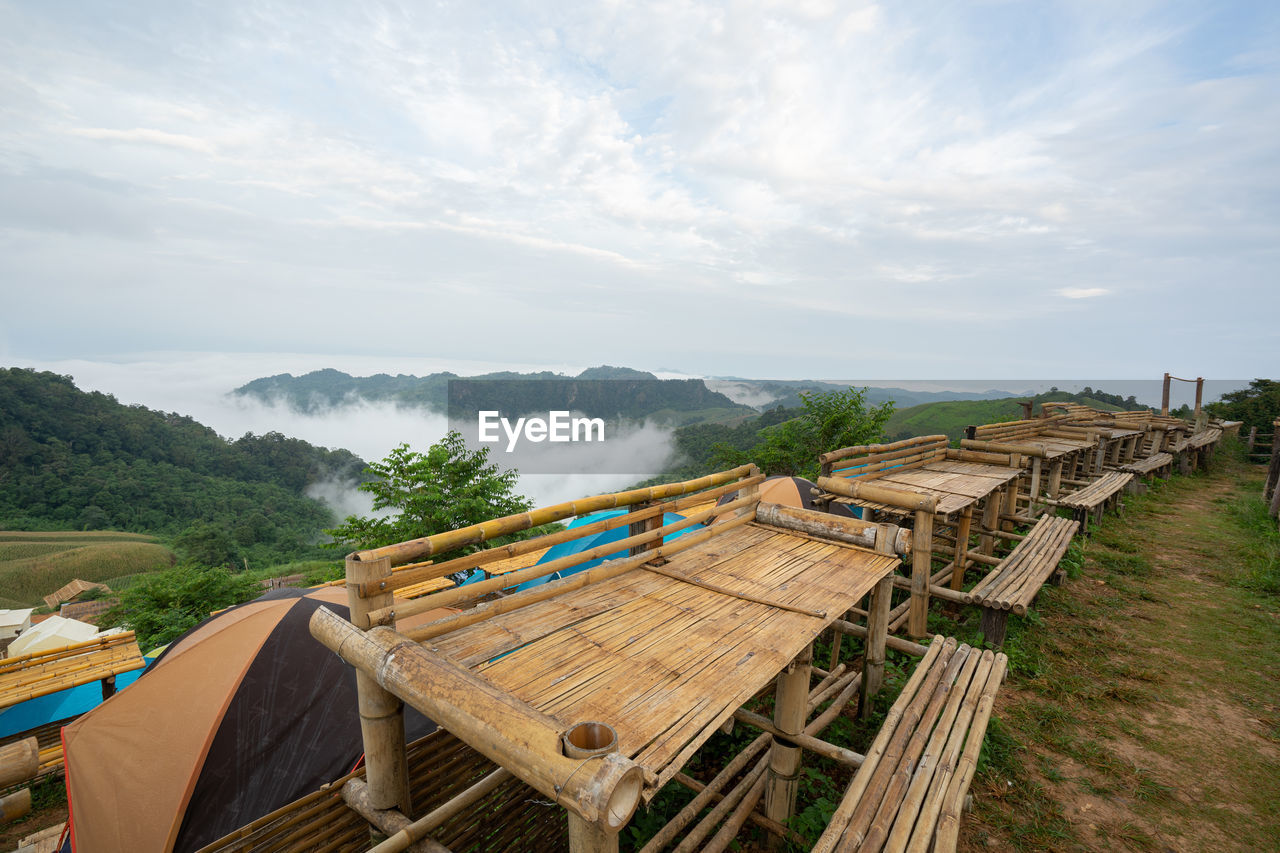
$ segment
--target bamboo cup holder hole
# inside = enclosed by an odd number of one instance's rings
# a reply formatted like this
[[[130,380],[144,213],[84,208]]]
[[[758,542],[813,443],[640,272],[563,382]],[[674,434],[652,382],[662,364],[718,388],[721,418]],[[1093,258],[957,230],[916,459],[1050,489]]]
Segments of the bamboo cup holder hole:
[[[615,730],[609,725],[599,722],[583,722],[574,725],[564,733],[562,738],[564,754],[571,758],[588,758],[617,751],[617,736]]]

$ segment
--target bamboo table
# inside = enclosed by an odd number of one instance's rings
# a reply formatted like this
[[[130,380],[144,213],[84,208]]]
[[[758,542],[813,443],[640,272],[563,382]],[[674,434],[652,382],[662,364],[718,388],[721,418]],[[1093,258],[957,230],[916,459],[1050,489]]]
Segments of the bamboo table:
[[[875,479],[874,484],[935,500],[928,531],[919,531],[931,551],[938,547],[935,521],[953,528],[956,540],[952,559],[939,576],[933,576],[928,553],[922,554],[918,542],[913,571],[915,608],[903,607],[893,613],[890,630],[895,630],[908,621],[911,636],[923,636],[927,633],[924,621],[928,605],[928,586],[949,581],[953,590],[961,589],[969,561],[968,546],[975,509],[981,503],[983,510],[979,532],[981,554],[990,555],[994,550],[994,531],[999,528],[1002,503],[1009,514],[1016,513],[1017,480],[1026,472],[1017,467],[951,459],[936,459],[917,466],[892,469]],[[861,498],[838,496],[833,501],[899,514],[904,513],[904,507]],[[916,510],[916,526],[921,525],[928,513]],[[839,477],[839,468],[832,474]]]
[[[760,503],[755,487],[763,478],[752,465],[703,480],[595,498],[491,522],[348,558],[347,573],[353,615],[373,626],[365,631],[321,608],[311,620],[312,633],[357,669],[373,815],[410,809],[402,779],[404,747],[395,698],[413,706],[499,766],[492,779],[511,774],[569,810],[570,846],[579,853],[617,850],[617,835],[640,799],[649,800],[677,774],[705,741],[733,718],[742,705],[777,679],[775,722],[781,732],[808,739],[771,746],[766,814],[781,822],[791,815],[801,744],[821,743],[802,734],[810,683],[809,649],[813,641],[870,593],[861,689],[868,699],[881,685],[893,573],[908,547],[897,529]],[[403,586],[415,578],[394,579],[386,551],[436,555],[436,548],[485,537],[488,530],[534,526],[534,516],[580,514],[584,503],[606,500],[632,505],[633,531],[671,505],[643,503],[651,490],[664,496],[694,493],[710,485],[717,488],[690,496],[691,501],[737,489],[740,496],[719,509],[738,512],[720,519],[715,508],[603,547],[655,545],[554,583],[495,600],[401,633],[390,626],[408,609],[465,593],[438,593],[420,601],[392,605],[388,585]],[[700,522],[704,515],[716,523],[664,544],[662,535]],[[527,550],[536,540],[492,550]],[[424,563],[418,572],[444,570]],[[569,531],[541,538],[562,539]]]

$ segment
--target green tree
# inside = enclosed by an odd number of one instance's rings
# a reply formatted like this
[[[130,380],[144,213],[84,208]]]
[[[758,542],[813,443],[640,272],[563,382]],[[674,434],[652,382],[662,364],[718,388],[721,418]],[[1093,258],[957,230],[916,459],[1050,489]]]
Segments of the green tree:
[[[1255,379],[1250,383],[1249,387],[1222,395],[1221,401],[1209,404],[1205,407],[1211,415],[1230,420],[1243,421],[1242,432],[1247,435],[1250,427],[1257,427],[1258,431],[1268,433],[1272,431],[1272,424],[1276,418],[1280,417],[1280,381],[1265,379]]]
[[[193,524],[175,539],[173,543],[174,548],[190,562],[204,566],[233,567],[239,565],[240,557],[236,542],[225,527],[201,521]]]
[[[835,449],[882,440],[885,425],[895,408],[892,400],[868,409],[865,400],[866,389],[850,388],[844,391],[801,393],[802,409],[800,416],[761,430],[759,443],[745,451],[726,445],[717,445],[718,458],[722,464],[735,465],[753,461],[766,473],[815,478],[819,471],[818,455]]]
[[[366,474],[374,477],[358,487],[373,495],[375,510],[394,510],[394,514],[368,517],[349,516],[342,525],[328,531],[337,544],[361,549],[378,547],[460,528],[489,519],[527,511],[532,508],[531,503],[513,491],[519,475],[515,470],[503,471],[495,464],[488,461],[489,448],[469,452],[460,433],[452,431],[423,454],[410,450],[407,444],[398,445],[383,461],[368,464]]]
[[[185,566],[148,576],[120,592],[120,602],[103,616],[102,625],[107,626],[125,626],[135,631],[140,646],[145,650],[169,643],[208,617],[211,612],[250,600],[262,590],[255,581],[222,568]]]

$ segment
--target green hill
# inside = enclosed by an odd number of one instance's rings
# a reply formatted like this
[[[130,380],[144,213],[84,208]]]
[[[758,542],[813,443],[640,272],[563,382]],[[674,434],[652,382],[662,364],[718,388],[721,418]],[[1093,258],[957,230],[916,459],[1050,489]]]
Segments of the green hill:
[[[32,532],[0,531],[0,606],[9,608],[40,606],[43,597],[77,578],[97,582],[109,582],[119,577],[172,567],[176,559],[172,551],[150,537],[119,532],[102,531],[82,532]]]
[[[927,403],[895,412],[886,426],[886,434],[890,441],[916,436],[944,434],[954,441],[963,438],[967,426],[1015,420],[1023,418],[1023,409],[1019,403],[1020,397],[991,400],[973,400]],[[1136,404],[1120,405],[1090,396],[1065,392],[1051,392],[1033,397],[1033,413],[1039,415],[1043,402],[1073,402],[1106,411],[1135,410],[1147,408]],[[1114,399],[1120,399],[1114,395],[1106,395]]]
[[[24,369],[0,369],[0,529],[53,530],[119,529],[177,538],[179,548],[215,564],[277,562],[312,555],[322,530],[335,522],[327,506],[305,495],[308,487],[325,480],[357,481],[365,464],[346,450],[329,451],[277,433],[227,440],[189,417],[121,404],[108,394],[80,392],[70,377]]]

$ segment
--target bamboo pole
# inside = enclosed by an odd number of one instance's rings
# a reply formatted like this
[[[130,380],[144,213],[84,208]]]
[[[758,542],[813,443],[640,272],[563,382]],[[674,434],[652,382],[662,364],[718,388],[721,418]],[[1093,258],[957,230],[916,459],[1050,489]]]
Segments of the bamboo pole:
[[[593,568],[556,581],[514,593],[498,600],[487,602],[426,624],[406,633],[407,638],[421,642],[517,609],[544,601],[567,592],[615,577],[637,568],[658,557],[668,557],[701,544],[716,536],[752,521],[753,512],[746,512],[733,519],[717,523],[714,527],[683,536],[654,550],[638,556],[608,561]]]
[[[832,744],[802,730],[794,732],[784,731],[774,722],[767,718],[749,711],[744,708],[734,710],[733,719],[744,724],[754,727],[772,736],[775,745],[780,743],[787,748],[796,748],[806,750],[835,762],[855,769],[863,764],[863,756],[851,750]]]
[[[370,803],[376,809],[399,808],[404,815],[412,816],[412,808],[405,743],[403,706],[399,699],[381,687],[372,674],[359,670],[356,674],[358,702]],[[348,558],[346,562],[348,602],[352,625],[358,630],[370,627],[369,612],[392,604],[393,596],[389,591],[362,599],[359,593],[360,585],[391,576],[390,560],[386,558],[362,562]]]
[[[0,788],[6,788],[31,779],[37,772],[40,762],[40,751],[36,737],[29,737],[22,740],[2,746],[0,746]]]
[[[29,788],[23,788],[0,798],[0,823],[9,823],[28,814],[31,809],[31,792]]]
[[[861,801],[880,762],[887,752],[895,730],[903,720],[904,710],[917,695],[932,690],[930,685],[940,677],[941,667],[935,669],[933,665],[944,652],[948,658],[955,649],[955,639],[936,636],[931,643],[928,651],[904,686],[898,702],[889,711],[865,758],[863,766],[858,770],[833,814],[828,826],[813,847],[811,853],[831,853],[840,841]]]
[[[803,534],[844,542],[873,550],[881,550],[880,538],[883,526],[890,529],[886,533],[888,553],[907,554],[910,549],[910,534],[891,525],[879,525],[871,522],[761,501],[757,509],[756,522]]]
[[[727,782],[735,777],[772,742],[772,737],[766,733],[759,736],[741,752],[712,779],[697,795],[642,847],[638,853],[657,853],[663,849],[690,823],[724,786]]]
[[[864,653],[860,709],[862,720],[871,716],[872,700],[882,686],[884,677],[885,653],[893,575],[889,573],[879,581],[870,594],[865,652]],[[915,588],[913,575],[912,592],[914,602]]]
[[[589,821],[604,819],[614,831],[627,823],[638,802],[645,777],[641,767],[616,753],[580,761],[565,757],[561,747],[562,725],[445,658],[387,628],[378,627],[362,632],[323,606],[310,619],[311,634],[346,661],[375,679],[377,684],[409,704],[497,764],[506,768],[527,784]]]
[[[411,824],[410,820],[397,809],[377,809],[370,804],[367,783],[361,779],[351,779],[341,787],[341,795],[344,803],[380,832],[390,837],[370,850],[380,853],[408,851],[415,853],[447,853],[447,849],[432,839],[419,839],[416,844],[412,841],[399,843],[400,833]]]
[[[595,560],[628,551],[633,547],[661,540],[669,535],[705,522],[713,517],[754,506],[759,500],[758,495],[739,498],[727,504],[695,513],[682,520],[614,542],[598,546],[578,553],[479,582],[435,592],[411,601],[403,601],[371,611],[370,618],[373,624],[389,624],[396,619],[475,600],[489,594]],[[658,557],[662,548],[656,548],[629,559],[644,562]]]
[[[975,772],[983,738],[970,738],[966,744],[956,772],[943,798],[943,810],[939,817],[935,838],[935,850],[954,850],[958,843],[960,809]],[[971,726],[972,731],[986,732],[993,706],[995,694],[993,690],[981,698]],[[1007,657],[1001,653],[997,658],[990,679],[997,685],[1003,680],[1007,667]]]
[[[703,853],[723,853],[734,840],[740,831],[747,818],[752,812],[766,790],[767,777],[760,777],[735,808],[716,835],[703,847]],[[770,836],[769,840],[774,847],[780,847],[783,839],[777,836]]]
[[[715,826],[729,814],[758,783],[763,783],[769,764],[769,755],[764,755],[748,774],[733,787],[724,797],[681,841],[672,853],[690,853],[702,842]]]
[[[769,752],[769,770],[765,788],[765,816],[784,825],[793,814],[798,787],[802,751],[799,746],[775,738]],[[812,648],[810,643],[777,678],[774,711],[774,723],[778,730],[787,735],[800,734],[804,727],[809,689]]]
[[[491,563],[529,554],[565,542],[587,537],[639,521],[654,518],[666,512],[678,512],[687,507],[702,504],[766,479],[762,474],[739,481],[735,481],[688,497],[669,500],[625,516],[616,516],[537,537],[490,548],[439,563],[410,564],[396,567],[391,578],[361,591],[366,596],[382,591],[396,590],[459,572],[482,567]]]
[[[903,490],[886,487],[870,483],[864,483],[833,477],[820,477],[817,483],[818,487],[828,492],[844,497],[888,505],[903,509],[926,511],[931,514],[936,510],[937,498]]]
[[[805,839],[798,832],[773,821],[753,810],[749,813],[748,818],[751,822],[770,833],[790,842],[795,845],[801,846],[805,845]],[[697,780],[682,773],[677,773],[672,779],[697,794],[703,792],[707,786]],[[723,799],[723,794],[714,793],[710,796],[712,801],[717,803]]]
[[[506,769],[499,767],[471,786],[421,818],[400,828],[385,840],[370,850],[369,853],[397,853],[411,849],[414,844],[422,841],[432,832],[464,810],[474,805],[514,776]],[[344,786],[344,800],[346,797],[346,786]],[[351,786],[356,780],[346,783]]]
[[[918,657],[924,656],[927,646],[891,635],[886,635],[886,644],[888,648]],[[841,634],[847,634],[865,639],[868,633],[867,627],[843,620],[835,620],[831,626]]]
[[[387,557],[394,565],[431,556],[572,517],[692,493],[758,474],[759,470],[753,463],[693,480],[580,499],[484,522],[418,539],[359,552],[351,556],[355,561],[367,561]]]
[[[912,583],[907,632],[913,638],[920,638],[926,635],[930,593],[929,584],[932,560],[932,538],[933,516],[932,511],[917,510],[915,514],[915,523],[913,532]]]
[[[919,447],[932,444],[945,448],[948,441],[947,435],[935,435],[909,438],[886,444],[861,445],[844,448],[828,452],[820,455],[819,460],[820,464],[834,463],[846,458],[865,455],[865,461],[878,461],[878,459],[887,458],[895,452],[912,447]]]
[[[962,589],[968,562],[967,558],[970,533],[975,508],[970,504],[963,511],[958,524],[956,535],[956,541],[962,546],[957,548],[953,561],[955,568],[953,572],[950,585],[953,590],[958,590]]]

